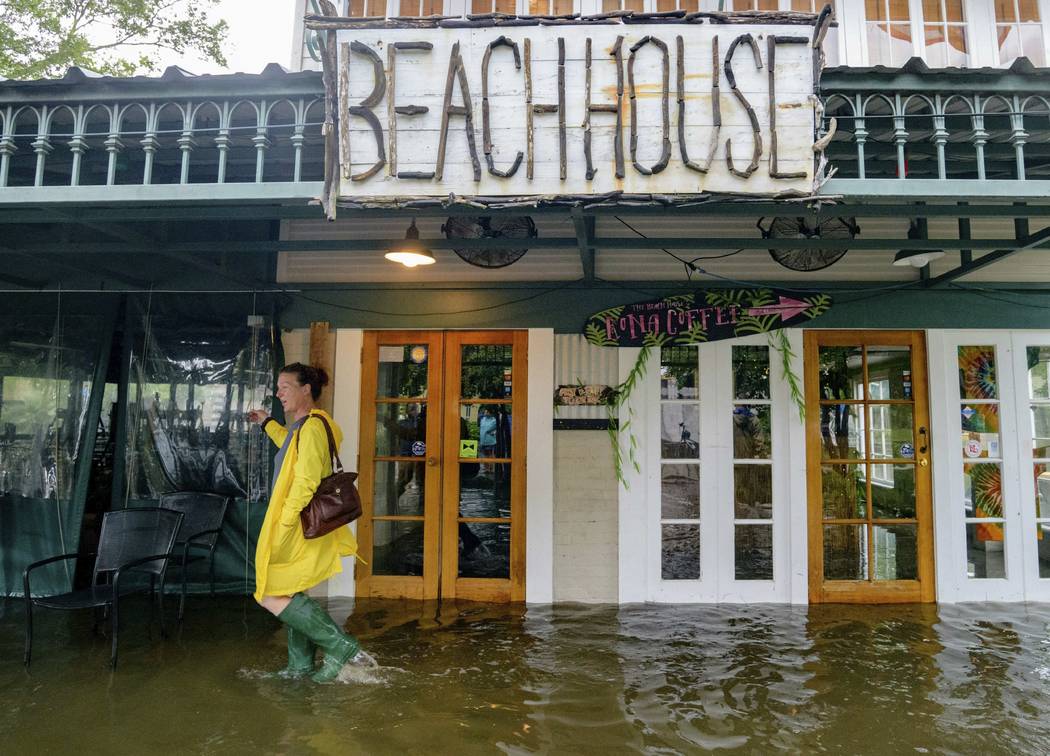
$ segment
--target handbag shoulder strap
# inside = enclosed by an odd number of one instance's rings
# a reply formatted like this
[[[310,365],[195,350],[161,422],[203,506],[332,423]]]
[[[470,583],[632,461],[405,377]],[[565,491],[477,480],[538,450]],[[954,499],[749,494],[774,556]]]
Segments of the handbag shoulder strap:
[[[330,457],[334,460],[333,467],[333,473],[342,472],[343,466],[339,457],[332,429],[330,425],[323,415],[311,415],[308,416],[307,420],[311,417],[315,417],[321,421],[325,428],[328,440]],[[296,435],[296,451],[298,455],[299,434],[306,423],[305,420]]]

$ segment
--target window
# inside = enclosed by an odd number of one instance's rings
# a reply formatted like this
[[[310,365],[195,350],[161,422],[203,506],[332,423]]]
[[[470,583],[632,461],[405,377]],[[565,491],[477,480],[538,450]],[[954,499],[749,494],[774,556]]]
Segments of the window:
[[[1025,56],[1037,67],[1046,66],[1046,58],[1042,24],[1037,0],[995,0],[994,7],[997,39],[1000,65],[1008,65],[1019,57]]]
[[[528,15],[568,15],[574,13],[573,0],[528,0]]]
[[[866,0],[866,30],[869,64],[878,65],[900,66],[915,54],[912,37],[909,0]]]
[[[471,0],[470,5],[470,14],[502,13],[513,15],[517,13],[516,0]]]
[[[779,0],[734,0],[731,7],[735,11],[775,11],[779,10]]]
[[[347,15],[351,17],[372,17],[376,16],[381,17],[385,16],[387,7],[386,0],[349,0],[347,8]]]
[[[644,11],[644,0],[602,0],[602,12],[606,13],[621,10],[628,10],[642,12]]]
[[[966,22],[964,10],[964,0],[923,0],[923,33],[925,48],[925,59],[928,65],[935,68],[952,66],[961,67],[968,66],[970,61],[967,51],[966,36]]]
[[[659,12],[678,10],[683,10],[689,12],[696,12],[700,10],[699,5],[699,0],[657,0],[655,9]]]
[[[870,406],[871,459],[893,459],[890,412],[890,405],[880,404]],[[889,464],[873,464],[871,470],[872,484],[890,488],[894,486],[893,466]],[[872,401],[890,399],[890,383],[888,379],[869,382],[869,396]]]
[[[791,0],[789,9],[795,12],[819,13],[827,3],[833,6],[832,17],[835,16],[834,2],[830,0]]]

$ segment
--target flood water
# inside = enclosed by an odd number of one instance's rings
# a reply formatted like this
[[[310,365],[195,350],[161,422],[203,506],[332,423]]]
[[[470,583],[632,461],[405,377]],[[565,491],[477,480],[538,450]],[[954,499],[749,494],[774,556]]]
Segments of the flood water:
[[[1050,605],[990,604],[931,607],[633,606],[497,607],[463,603],[333,602],[331,609],[359,637],[380,668],[347,670],[352,682],[323,685],[264,677],[285,663],[284,630],[247,598],[190,597],[185,623],[166,640],[145,635],[145,604],[128,601],[118,670],[108,670],[108,639],[92,636],[90,613],[38,612],[32,671],[22,667],[22,607],[16,600],[0,606],[0,751],[11,754],[44,753],[334,753],[687,753],[719,749],[743,752],[1031,754],[1050,752]]]

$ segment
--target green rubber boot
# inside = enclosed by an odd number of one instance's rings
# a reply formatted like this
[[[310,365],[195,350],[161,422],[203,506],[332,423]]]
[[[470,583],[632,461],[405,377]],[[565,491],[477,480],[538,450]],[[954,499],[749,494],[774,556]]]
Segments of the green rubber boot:
[[[353,657],[360,649],[358,641],[344,632],[318,603],[304,594],[298,592],[277,618],[293,629],[298,631],[326,652],[320,668],[311,678],[315,683],[328,682],[336,678],[343,665]]]
[[[278,676],[289,678],[300,678],[313,673],[315,668],[314,661],[316,647],[309,637],[289,625],[287,629],[288,663]]]

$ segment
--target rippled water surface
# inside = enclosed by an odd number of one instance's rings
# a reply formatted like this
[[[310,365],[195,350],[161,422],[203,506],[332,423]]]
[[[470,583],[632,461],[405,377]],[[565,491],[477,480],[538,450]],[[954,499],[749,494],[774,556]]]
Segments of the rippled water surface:
[[[108,640],[91,634],[90,614],[39,613],[32,671],[21,666],[22,610],[18,601],[0,605],[0,749],[11,754],[59,752],[126,754],[157,753],[686,753],[709,749],[767,752],[1031,754],[1050,752],[1050,605],[968,605],[935,607],[629,606],[496,607],[473,604],[383,602],[333,603],[331,609],[361,640],[380,666],[346,669],[346,682],[321,686],[265,676],[284,664],[284,629],[248,599],[194,597],[183,626],[165,640],[146,637],[144,604],[128,601],[118,671],[108,669]]]

